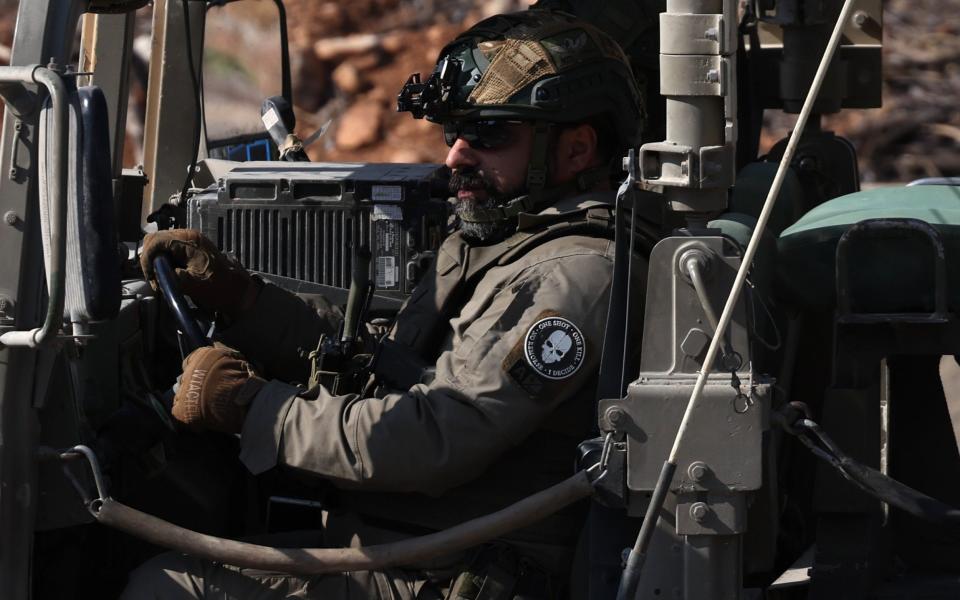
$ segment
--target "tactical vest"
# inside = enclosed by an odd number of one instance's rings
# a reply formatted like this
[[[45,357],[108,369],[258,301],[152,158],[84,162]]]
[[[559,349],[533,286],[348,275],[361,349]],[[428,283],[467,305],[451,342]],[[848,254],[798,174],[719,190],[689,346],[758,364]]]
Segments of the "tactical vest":
[[[533,223],[498,243],[487,246],[470,246],[457,231],[444,241],[434,262],[398,314],[396,322],[379,346],[374,361],[373,371],[378,383],[394,389],[405,390],[418,383],[429,383],[433,377],[433,369],[450,320],[455,317],[470,298],[478,283],[491,268],[510,264],[540,245],[559,238],[574,235],[605,241],[614,240],[615,226],[612,206],[599,205],[574,212],[555,215],[538,215],[532,218]]]

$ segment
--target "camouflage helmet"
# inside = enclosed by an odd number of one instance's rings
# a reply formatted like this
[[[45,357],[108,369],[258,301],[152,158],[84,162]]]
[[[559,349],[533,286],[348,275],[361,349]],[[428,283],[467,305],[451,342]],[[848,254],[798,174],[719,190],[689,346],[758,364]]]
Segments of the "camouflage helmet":
[[[623,50],[609,35],[569,14],[558,11],[534,9],[486,18],[461,34],[441,51],[435,70],[426,82],[421,82],[418,74],[410,77],[398,99],[398,110],[412,112],[414,117],[440,122],[503,118],[560,123],[579,123],[601,115],[607,116],[622,148],[638,145],[643,125],[643,99]]]

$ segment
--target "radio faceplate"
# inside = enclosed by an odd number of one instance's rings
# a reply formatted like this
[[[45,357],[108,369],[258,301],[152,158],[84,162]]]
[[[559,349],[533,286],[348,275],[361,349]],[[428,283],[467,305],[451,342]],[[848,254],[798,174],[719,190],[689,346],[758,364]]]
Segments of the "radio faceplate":
[[[371,278],[376,284],[375,297],[394,305],[408,296],[422,275],[448,231],[449,210],[446,171],[440,164],[301,163],[243,162],[217,179],[216,184],[187,200],[187,227],[199,230],[248,268],[295,292],[319,292],[328,294],[335,303],[349,287],[354,252],[363,245],[372,252]]]

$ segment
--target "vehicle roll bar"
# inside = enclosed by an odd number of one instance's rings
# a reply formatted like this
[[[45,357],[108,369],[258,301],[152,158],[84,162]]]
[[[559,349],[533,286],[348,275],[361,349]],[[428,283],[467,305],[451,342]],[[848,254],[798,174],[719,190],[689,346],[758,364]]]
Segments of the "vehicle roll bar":
[[[0,335],[0,344],[10,347],[25,347],[36,348],[54,339],[62,324],[64,307],[67,222],[67,164],[68,152],[67,133],[68,129],[67,94],[61,75],[52,64],[50,69],[39,65],[26,66],[10,66],[0,67],[0,83],[35,83],[44,86],[50,95],[53,114],[52,125],[52,138],[49,143],[55,150],[54,157],[45,174],[40,177],[39,185],[45,185],[52,180],[54,188],[53,200],[49,207],[49,217],[50,253],[46,276],[49,296],[45,319],[41,327],[27,330],[10,331]],[[0,88],[0,96],[7,102],[5,92]]]

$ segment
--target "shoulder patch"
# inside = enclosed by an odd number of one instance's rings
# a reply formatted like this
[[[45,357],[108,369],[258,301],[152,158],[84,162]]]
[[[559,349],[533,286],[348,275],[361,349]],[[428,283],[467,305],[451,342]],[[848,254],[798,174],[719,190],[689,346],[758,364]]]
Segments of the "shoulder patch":
[[[529,329],[524,339],[524,356],[528,365],[538,374],[550,380],[559,380],[568,378],[578,371],[585,358],[586,344],[582,333],[571,321],[559,316],[550,316],[538,320]]]
[[[544,310],[537,317],[525,335],[519,339],[502,363],[503,371],[531,396],[540,396],[549,385],[566,379],[576,373],[585,360],[586,352],[586,342],[581,332],[574,324],[554,310]]]

